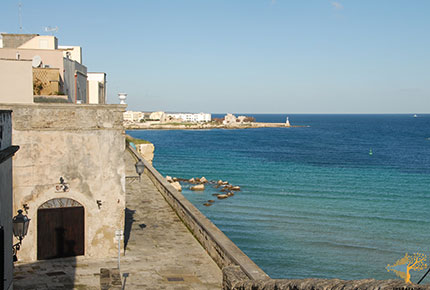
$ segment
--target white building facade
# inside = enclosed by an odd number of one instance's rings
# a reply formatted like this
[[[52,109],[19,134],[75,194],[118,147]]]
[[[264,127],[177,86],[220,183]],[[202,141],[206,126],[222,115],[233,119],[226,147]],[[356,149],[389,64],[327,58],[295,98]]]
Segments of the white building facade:
[[[123,113],[123,119],[124,121],[133,122],[138,122],[145,117],[143,112],[133,111],[127,111]]]
[[[167,114],[168,117],[183,121],[184,122],[192,122],[196,123],[209,122],[211,121],[211,114],[205,113],[199,113],[195,114],[189,113],[175,113],[171,114]]]

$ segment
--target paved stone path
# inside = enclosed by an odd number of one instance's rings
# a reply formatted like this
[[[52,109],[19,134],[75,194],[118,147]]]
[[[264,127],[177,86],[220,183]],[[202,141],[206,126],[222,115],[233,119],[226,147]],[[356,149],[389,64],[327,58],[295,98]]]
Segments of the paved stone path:
[[[221,271],[173,211],[146,175],[142,175],[141,181],[135,178],[126,178],[126,220],[125,235],[126,249],[125,256],[121,256],[121,273],[125,282],[125,289],[222,289],[222,275]],[[100,289],[100,281],[106,278],[103,270],[100,277],[100,268],[115,268],[117,264],[116,258],[102,259],[97,259],[82,257],[40,261],[30,264],[16,264],[14,274],[14,289]],[[136,175],[134,166],[135,161],[128,151],[125,155],[126,165],[126,176]],[[109,289],[121,289],[118,287]]]

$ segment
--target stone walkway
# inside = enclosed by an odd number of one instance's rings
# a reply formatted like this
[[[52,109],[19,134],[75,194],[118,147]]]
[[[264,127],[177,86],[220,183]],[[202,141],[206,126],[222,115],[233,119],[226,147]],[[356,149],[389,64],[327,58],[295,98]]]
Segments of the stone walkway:
[[[142,175],[141,181],[135,178],[126,178],[126,218],[125,237],[126,249],[125,256],[121,257],[121,273],[125,282],[125,289],[222,289],[222,275],[221,271],[173,211],[146,175]],[[100,289],[100,268],[115,268],[117,264],[116,258],[102,259],[93,259],[81,257],[41,261],[30,264],[16,264],[14,275],[14,289]],[[136,175],[134,166],[135,161],[127,151],[125,155],[126,165],[126,176]],[[110,289],[122,289],[119,287]]]

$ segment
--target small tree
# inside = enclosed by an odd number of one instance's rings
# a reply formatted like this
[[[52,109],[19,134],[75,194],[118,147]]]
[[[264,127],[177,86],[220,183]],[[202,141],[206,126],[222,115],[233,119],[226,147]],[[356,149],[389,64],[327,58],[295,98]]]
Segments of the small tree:
[[[428,264],[425,264],[426,258],[426,254],[416,253],[411,257],[407,252],[404,257],[396,262],[395,264],[386,266],[387,271],[393,271],[396,275],[405,280],[406,283],[411,283],[410,279],[411,277],[409,270],[420,271],[426,268]]]

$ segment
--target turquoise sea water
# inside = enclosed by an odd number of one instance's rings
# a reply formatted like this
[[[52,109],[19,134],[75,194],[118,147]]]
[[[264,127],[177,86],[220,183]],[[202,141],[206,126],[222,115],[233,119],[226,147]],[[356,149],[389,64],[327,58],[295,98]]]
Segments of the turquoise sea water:
[[[430,255],[430,115],[422,115],[414,118],[410,115],[290,115],[291,124],[309,125],[309,128],[269,128],[240,130],[148,131],[127,131],[130,135],[153,142],[156,148],[154,165],[162,174],[186,178],[205,176],[209,179],[221,179],[242,187],[242,191],[225,200],[218,200],[210,194],[218,192],[216,188],[208,188],[204,193],[197,193],[184,189],[183,194],[210,219],[257,264],[273,278],[303,278],[308,277],[354,279],[368,278],[383,279],[397,278],[392,272],[388,273],[385,268],[408,253],[421,252]],[[254,115],[259,122],[284,122],[286,115]],[[413,282],[417,281],[426,271],[411,272]],[[215,204],[209,208],[202,205],[209,199],[216,199]],[[374,155],[368,155],[371,148]]]

